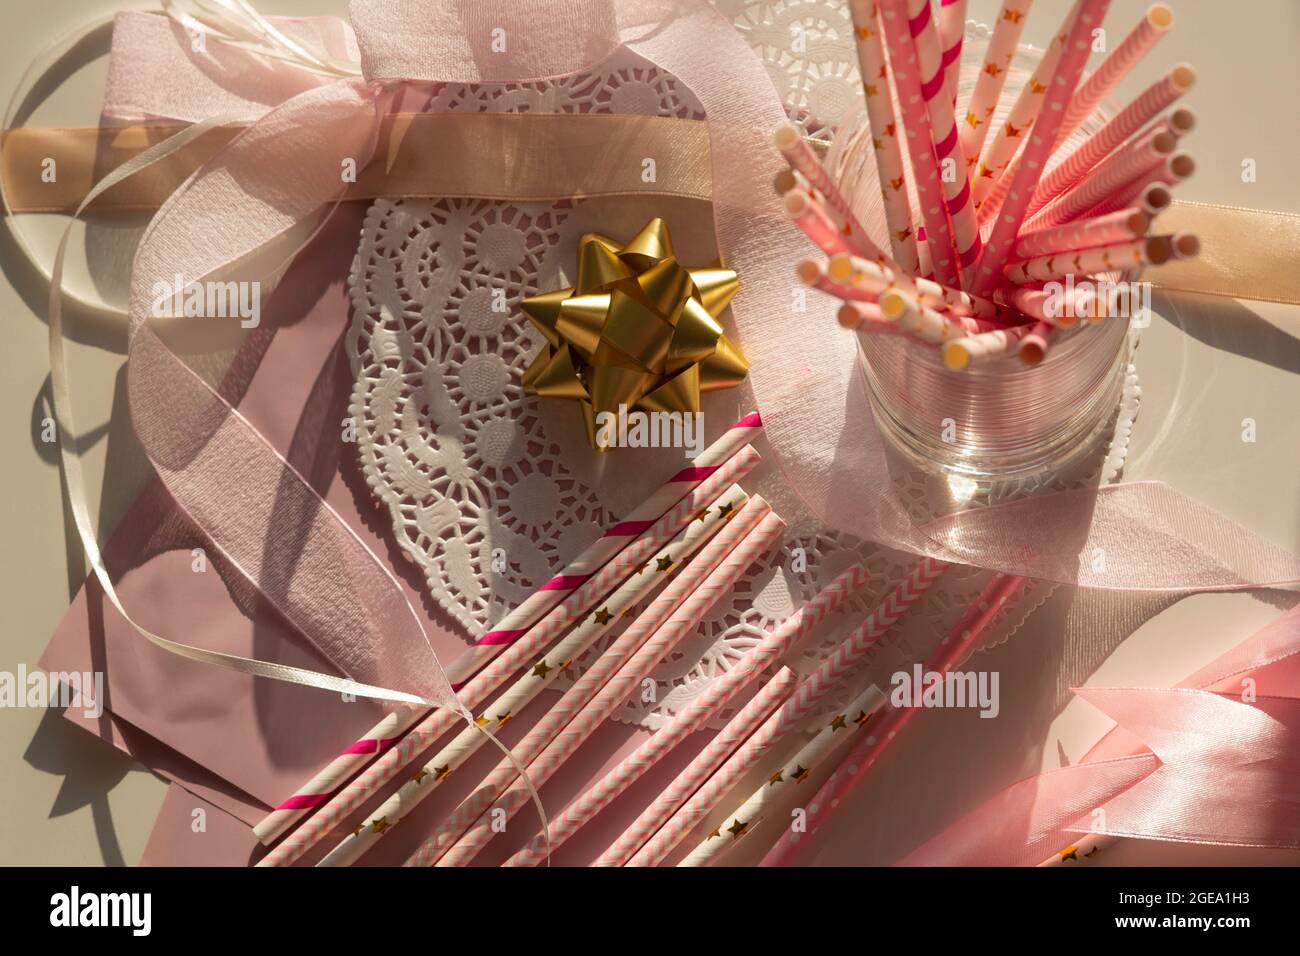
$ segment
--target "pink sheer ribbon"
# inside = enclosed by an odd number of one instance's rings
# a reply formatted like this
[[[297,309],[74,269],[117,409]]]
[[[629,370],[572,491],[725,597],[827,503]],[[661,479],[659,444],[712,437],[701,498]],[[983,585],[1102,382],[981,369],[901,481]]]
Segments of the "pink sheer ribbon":
[[[1116,720],[1117,726],[1076,765],[1019,781],[962,818],[900,861],[902,865],[1035,865],[1086,833],[1205,844],[1291,848],[1300,847],[1300,647],[1300,610],[1298,606],[1172,689],[1081,688],[1076,692]]]

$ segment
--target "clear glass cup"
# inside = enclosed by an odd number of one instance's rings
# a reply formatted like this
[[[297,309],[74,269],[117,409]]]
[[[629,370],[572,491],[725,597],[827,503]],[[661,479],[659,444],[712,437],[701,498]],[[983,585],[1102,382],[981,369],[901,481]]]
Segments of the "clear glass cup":
[[[926,471],[978,479],[1017,481],[1065,469],[1097,449],[1108,430],[1121,396],[1129,354],[1128,319],[1112,318],[1096,325],[1084,320],[1078,328],[1056,334],[1043,362],[1030,367],[1011,354],[974,364],[961,372],[946,369],[936,348],[905,337],[866,332],[858,334],[861,363],[878,426],[895,450]],[[883,212],[865,110],[861,108],[839,128],[827,161],[851,205],[868,229],[884,237]],[[997,129],[1042,53],[1023,46],[1012,64],[991,128]],[[987,48],[987,34],[968,25],[958,103],[966,102]],[[1100,110],[1066,141],[1067,150],[1100,126],[1106,116]],[[1106,276],[1111,280],[1136,278],[1136,272]]]

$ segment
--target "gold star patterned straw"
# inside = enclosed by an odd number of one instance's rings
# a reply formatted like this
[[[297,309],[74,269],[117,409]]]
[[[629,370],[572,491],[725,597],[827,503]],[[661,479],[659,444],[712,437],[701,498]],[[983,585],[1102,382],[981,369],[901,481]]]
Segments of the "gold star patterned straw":
[[[727,815],[719,830],[715,829],[677,865],[686,867],[707,866],[721,858],[740,838],[753,830],[763,816],[779,801],[804,782],[835,747],[870,725],[870,717],[884,704],[885,696],[878,686],[872,684],[856,697],[843,711],[832,714],[823,721],[815,736],[800,748],[797,753],[763,783],[736,809]]]
[[[977,172],[980,155],[996,109],[1032,0],[1008,0],[1002,6],[992,32],[984,61],[960,126],[960,140],[963,154],[967,159],[969,177]]]
[[[673,569],[703,546],[725,524],[731,509],[746,502],[749,498],[739,486],[731,485],[710,507],[703,521],[692,521],[594,611],[586,616],[481,713],[476,724],[494,732],[520,712],[562,673],[571,662],[586,653],[611,627],[612,623],[624,612],[635,607],[671,575]],[[401,787],[370,815],[362,829],[345,838],[317,865],[324,866],[347,866],[360,857],[387,829],[400,821],[444,780],[467,761],[488,738],[476,729],[468,727],[434,755],[421,772]],[[372,825],[383,820],[382,828]]]

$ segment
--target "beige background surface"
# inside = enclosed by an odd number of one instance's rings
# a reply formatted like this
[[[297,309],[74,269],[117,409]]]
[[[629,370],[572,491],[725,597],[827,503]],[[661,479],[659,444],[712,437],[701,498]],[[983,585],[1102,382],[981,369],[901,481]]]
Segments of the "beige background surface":
[[[1300,333],[1300,308],[1179,298],[1165,302],[1139,353],[1147,404],[1134,438],[1137,449],[1129,474],[1176,469],[1181,487],[1282,545],[1300,545],[1300,502],[1294,501],[1297,435],[1293,422],[1299,372],[1284,332]],[[1172,61],[1194,63],[1201,79],[1190,98],[1202,122],[1192,143],[1200,171],[1182,190],[1182,198],[1300,212],[1295,160],[1300,144],[1295,97],[1300,90],[1300,5],[1293,0],[1244,0],[1235,4],[1180,0],[1176,31],[1125,85],[1120,96],[1146,86]],[[38,439],[49,393],[44,288],[5,233],[0,236],[0,308],[5,334],[0,381],[0,447],[6,448],[0,541],[0,605],[3,609],[0,671],[33,664],[84,576],[84,563],[67,515],[54,449]],[[129,864],[138,859],[164,791],[164,783],[49,712],[0,710],[0,864]],[[1160,684],[1177,680],[1275,615],[1277,606],[1248,595],[1206,595],[1183,601],[1126,642],[1093,678],[1096,683]],[[144,473],[127,431],[121,376],[124,332],[112,323],[77,321],[72,361],[83,453],[95,488],[108,466],[100,524],[108,529]],[[9,95],[30,58],[51,40],[85,21],[120,7],[105,0],[59,0],[54,5],[0,0],[6,30],[0,38],[0,89]],[[106,40],[102,36],[45,90],[50,95],[25,121],[31,125],[92,125],[96,119],[105,69]],[[1296,862],[1300,855],[1130,844],[1113,862]],[[1106,719],[1072,704],[1050,730],[1067,753],[1078,755],[1106,729]],[[1049,39],[1068,2],[1037,0],[1025,37],[1039,46]],[[258,8],[272,14],[345,13],[343,0],[264,0]],[[1260,430],[1250,482],[1241,481],[1240,421],[1254,416]],[[1146,7],[1145,0],[1114,0],[1107,22],[1115,41]],[[991,0],[971,0],[968,16],[990,23],[999,5]],[[1258,182],[1242,183],[1241,163],[1247,157],[1258,163]],[[1224,346],[1242,353],[1213,367]],[[1177,404],[1180,416],[1156,414]]]

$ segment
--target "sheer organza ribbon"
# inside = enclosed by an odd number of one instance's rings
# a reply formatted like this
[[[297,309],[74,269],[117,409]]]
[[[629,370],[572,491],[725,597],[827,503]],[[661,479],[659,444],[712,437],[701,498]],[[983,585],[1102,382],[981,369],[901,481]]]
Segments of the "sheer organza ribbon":
[[[1078,838],[1081,833],[1205,844],[1289,848],[1300,846],[1300,609],[1294,608],[1172,689],[1132,688],[1082,688],[1075,692],[1114,719],[1118,725],[1077,764],[1020,781],[982,804],[900,861],[902,865],[1035,865]]]

